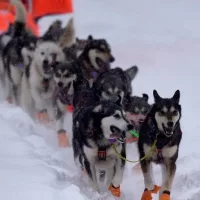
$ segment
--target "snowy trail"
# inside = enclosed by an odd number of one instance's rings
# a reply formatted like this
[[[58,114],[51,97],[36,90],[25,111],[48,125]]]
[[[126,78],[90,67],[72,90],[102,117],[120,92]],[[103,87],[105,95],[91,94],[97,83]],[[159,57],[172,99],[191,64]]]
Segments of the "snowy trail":
[[[200,97],[197,91],[200,84],[199,73],[200,60],[199,56],[200,48],[200,39],[199,16],[200,2],[196,0],[191,1],[183,0],[170,0],[166,2],[158,0],[128,0],[124,1],[104,0],[100,1],[88,0],[74,0],[75,12],[75,20],[78,37],[87,37],[90,33],[97,37],[105,37],[110,43],[117,61],[112,65],[127,68],[134,64],[138,65],[140,71],[133,84],[133,92],[138,95],[148,93],[152,102],[152,90],[156,88],[161,96],[171,97],[176,89],[181,89],[181,101],[183,113],[182,120],[183,138],[180,149],[180,156],[177,163],[178,167],[172,192],[172,200],[199,200],[200,190],[200,171],[199,166],[200,162],[199,141],[200,141],[198,115],[200,111],[199,105]],[[106,193],[101,196],[91,192],[84,183],[80,180],[80,176],[73,162],[72,148],[60,150],[57,145],[57,139],[54,131],[35,124],[19,109],[2,102],[0,106],[0,137],[0,197],[4,200],[67,200],[100,199],[115,199]],[[126,200],[139,200],[143,190],[143,178],[140,172],[132,172],[133,164],[127,163],[122,186],[122,190]],[[128,145],[127,158],[137,160],[136,146]],[[41,20],[42,33],[56,17],[49,17]],[[154,167],[156,183],[160,185],[160,167]],[[70,18],[63,15],[59,17],[66,22]],[[70,120],[66,119],[69,125]]]

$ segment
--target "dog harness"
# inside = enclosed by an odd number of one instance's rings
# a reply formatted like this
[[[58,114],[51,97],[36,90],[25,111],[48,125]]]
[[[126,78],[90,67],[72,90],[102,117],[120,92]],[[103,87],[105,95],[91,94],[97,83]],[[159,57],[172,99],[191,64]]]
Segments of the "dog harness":
[[[107,153],[106,149],[107,148],[101,147],[99,148],[98,149],[98,159],[101,161],[106,161],[107,155]]]

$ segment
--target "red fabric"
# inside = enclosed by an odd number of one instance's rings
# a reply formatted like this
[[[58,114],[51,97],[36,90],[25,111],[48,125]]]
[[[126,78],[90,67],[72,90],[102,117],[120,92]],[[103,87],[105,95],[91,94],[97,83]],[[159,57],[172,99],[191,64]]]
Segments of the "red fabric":
[[[72,13],[73,11],[72,0],[47,0],[49,1],[41,0],[33,0],[32,5],[32,15],[35,19],[36,18],[46,15],[53,14],[55,14]]]

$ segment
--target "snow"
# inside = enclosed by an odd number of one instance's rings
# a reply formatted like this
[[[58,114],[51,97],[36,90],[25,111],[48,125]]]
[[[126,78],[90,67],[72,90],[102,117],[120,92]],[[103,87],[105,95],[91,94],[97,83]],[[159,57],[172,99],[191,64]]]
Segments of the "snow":
[[[111,45],[116,61],[112,67],[120,66],[125,69],[133,65],[138,65],[140,71],[133,83],[133,91],[137,96],[147,92],[153,102],[152,91],[156,88],[161,96],[171,97],[178,88],[181,92],[181,102],[183,115],[181,121],[183,133],[183,139],[180,148],[180,154],[177,164],[177,171],[172,191],[172,200],[199,200],[200,171],[199,166],[200,162],[199,143],[200,139],[198,118],[200,97],[194,89],[200,84],[199,75],[200,58],[199,60],[200,44],[199,12],[200,4],[199,0],[170,0],[166,1],[154,0],[128,0],[124,1],[104,0],[99,1],[89,0],[74,0],[76,30],[77,36],[81,38],[93,34],[96,38],[101,37],[107,39]],[[46,128],[32,122],[30,118],[18,108],[3,102],[0,106],[0,126],[2,130],[0,134],[0,197],[4,200],[57,200],[114,199],[110,194],[104,193],[100,195],[91,191],[80,177],[80,173],[73,162],[73,154],[72,149],[62,149],[58,148],[56,132],[50,128]],[[144,186],[141,171],[132,171],[133,164],[127,163],[122,186],[123,198],[127,200],[140,199]],[[41,33],[45,31],[50,23],[57,18],[61,18],[65,24],[70,16],[62,15],[46,17],[40,21]],[[137,151],[134,145],[130,144],[127,148],[127,157],[131,160],[138,160]],[[159,166],[154,167],[156,183],[160,185],[160,171]],[[69,127],[70,121],[69,115],[66,120]],[[155,195],[154,199],[159,198]]]

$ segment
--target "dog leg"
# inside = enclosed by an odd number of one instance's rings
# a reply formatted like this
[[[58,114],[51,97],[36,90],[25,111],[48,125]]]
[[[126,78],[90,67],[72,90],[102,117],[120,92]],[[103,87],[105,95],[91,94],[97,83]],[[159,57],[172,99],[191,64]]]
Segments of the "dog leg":
[[[85,157],[84,162],[84,164],[86,172],[88,175],[88,179],[90,187],[94,189],[95,191],[100,192],[99,189],[97,181],[95,166],[94,161],[89,162]]]
[[[153,190],[154,188],[154,183],[152,177],[152,166],[151,162],[146,160],[142,160],[140,163],[144,178],[145,189],[146,188],[148,190]]]
[[[64,122],[64,115],[62,115],[59,119],[58,118],[56,122],[56,126],[58,133],[58,138],[59,146],[62,147],[69,147],[70,145],[69,146],[69,141],[66,131],[64,129],[64,124],[63,126]]]
[[[13,99],[16,106],[19,106],[19,101],[20,93],[20,89],[18,85],[13,85],[13,93],[14,99]]]
[[[113,196],[120,197],[120,185],[122,182],[123,178],[124,166],[122,164],[122,159],[118,158],[117,158],[115,166],[115,173],[112,181],[112,185],[109,188],[109,189],[113,195]]]
[[[162,165],[162,187],[160,191],[159,196],[160,200],[170,200],[170,193],[171,189],[175,174],[176,170],[176,166],[175,162],[169,160]]]
[[[140,163],[144,178],[145,189],[141,198],[141,200],[152,200],[152,191],[153,193],[157,193],[158,188],[159,189],[156,185],[155,187],[152,176],[152,163],[150,161],[146,160],[141,160]],[[155,189],[155,192],[154,191]]]
[[[44,101],[43,101],[39,91],[35,88],[32,88],[31,91],[32,97],[34,101],[35,105],[35,107],[37,114],[36,116],[39,121],[44,124],[48,122],[49,120],[48,114],[46,110],[46,105],[45,107]]]
[[[84,164],[83,160],[84,158],[82,154],[81,149],[79,142],[75,139],[73,137],[72,142],[72,144],[74,157],[74,161],[76,166],[80,169],[83,174],[84,170],[84,165],[82,164]]]

